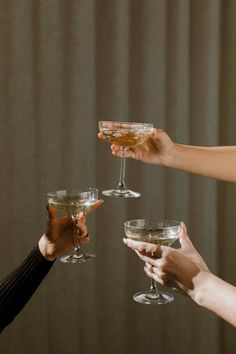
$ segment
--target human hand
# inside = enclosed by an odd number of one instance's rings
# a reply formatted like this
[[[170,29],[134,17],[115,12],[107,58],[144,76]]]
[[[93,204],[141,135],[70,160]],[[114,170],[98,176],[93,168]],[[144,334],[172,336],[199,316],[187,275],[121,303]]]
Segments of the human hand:
[[[153,128],[153,131],[151,135],[144,143],[130,148],[125,151],[121,151],[120,146],[115,144],[111,145],[112,154],[119,157],[123,156],[125,157],[134,159],[142,161],[146,163],[155,164],[166,166],[168,165],[168,158],[172,149],[173,149],[175,145],[171,139],[166,132],[161,129]],[[98,137],[103,140],[105,139],[102,133],[98,133]]]
[[[89,240],[86,223],[85,215],[81,212],[78,216],[75,222],[70,215],[62,218],[58,218],[56,213],[56,209],[49,205],[47,206],[48,212],[48,225],[46,233],[42,236],[38,243],[40,251],[45,258],[46,259],[51,261],[58,257],[71,252],[74,249],[75,243],[74,237],[75,233],[75,228],[78,229],[79,239],[79,244],[86,244]],[[87,215],[100,206],[104,202],[101,200],[97,200],[92,206],[86,214]]]
[[[182,230],[179,239],[181,246],[179,249],[142,242],[126,239],[123,240],[126,245],[136,251],[137,255],[145,262],[145,271],[148,276],[161,284],[171,287],[172,289],[184,294],[191,296],[195,300],[197,297],[197,290],[202,284],[204,277],[204,273],[209,273],[208,268],[199,253],[197,252],[187,234],[186,226],[182,223]]]

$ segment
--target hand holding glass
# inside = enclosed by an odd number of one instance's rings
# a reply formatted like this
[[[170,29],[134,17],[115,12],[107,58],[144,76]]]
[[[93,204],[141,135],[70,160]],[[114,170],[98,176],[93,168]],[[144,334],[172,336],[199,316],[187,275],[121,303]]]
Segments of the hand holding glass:
[[[170,246],[179,238],[181,230],[181,222],[173,220],[155,221],[144,219],[137,219],[124,222],[124,228],[126,237],[132,239],[136,241],[140,241],[145,242],[161,245]],[[137,302],[144,304],[152,304],[156,305],[165,304],[170,302],[174,300],[174,297],[171,293],[158,290],[156,282],[152,278],[151,282],[151,286],[149,290],[143,292],[139,292],[133,295],[133,299]]]
[[[94,188],[89,188],[82,191],[78,190],[61,190],[47,193],[47,199],[49,204],[56,209],[58,218],[59,217],[71,216],[75,223],[77,217],[81,211],[86,215],[89,211],[89,210],[98,199],[98,189]],[[64,263],[80,263],[88,261],[94,258],[96,256],[92,254],[87,254],[83,253],[79,244],[79,237],[76,225],[74,228],[74,241],[75,248],[73,253],[64,256],[60,258],[60,261]]]
[[[99,129],[105,139],[109,141],[111,144],[115,144],[120,145],[121,149],[123,153],[131,147],[141,144],[150,137],[153,128],[153,124],[141,123],[124,122],[106,121],[99,121]],[[121,156],[120,176],[118,186],[115,188],[110,190],[106,190],[101,193],[107,196],[124,197],[139,197],[140,193],[133,191],[128,189],[125,183],[125,157]]]

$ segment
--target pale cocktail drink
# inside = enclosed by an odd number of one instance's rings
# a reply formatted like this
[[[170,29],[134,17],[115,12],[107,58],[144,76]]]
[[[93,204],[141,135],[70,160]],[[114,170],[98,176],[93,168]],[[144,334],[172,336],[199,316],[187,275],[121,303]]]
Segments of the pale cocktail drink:
[[[82,200],[78,202],[72,200],[70,201],[68,200],[63,202],[63,201],[60,202],[56,200],[54,200],[51,197],[48,201],[49,204],[56,209],[56,210],[58,217],[71,216],[77,216],[80,212],[84,212],[86,215],[86,211],[91,208],[95,201],[92,201]]]
[[[135,146],[139,144],[141,144],[150,137],[150,133],[136,131],[133,129],[126,129],[118,128],[118,127],[113,129],[105,128],[104,128],[100,130],[104,136],[106,140],[108,140],[111,144],[115,144],[126,148],[129,147]]]
[[[140,193],[128,189],[125,183],[125,161],[124,152],[130,148],[143,143],[150,137],[153,129],[153,124],[143,123],[122,122],[108,121],[99,121],[99,129],[105,139],[112,144],[120,145],[121,155],[120,177],[117,187],[112,189],[103,191],[102,193],[107,196],[124,197],[128,198],[131,197],[139,197]]]
[[[173,235],[169,236],[165,234],[162,229],[150,229],[146,228],[148,229],[141,229],[143,230],[137,229],[127,230],[125,233],[127,238],[134,239],[132,240],[138,241],[152,243],[152,244],[170,246],[178,239],[178,235]]]

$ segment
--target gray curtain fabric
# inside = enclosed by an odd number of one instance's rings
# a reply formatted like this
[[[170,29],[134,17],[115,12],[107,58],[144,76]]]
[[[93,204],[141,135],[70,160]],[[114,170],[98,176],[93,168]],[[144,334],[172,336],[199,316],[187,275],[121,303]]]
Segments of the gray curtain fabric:
[[[101,189],[116,186],[119,174],[119,160],[111,155],[108,143],[99,141],[97,135],[99,120],[114,120],[152,122],[157,127],[165,129],[174,140],[180,143],[196,145],[236,145],[235,109],[236,93],[236,0],[49,0],[0,0],[0,164],[1,168],[0,189],[0,256],[1,262],[0,277],[4,276],[18,265],[36,243],[46,227],[46,192],[63,188],[95,186]],[[93,354],[186,354],[214,354],[233,353],[236,349],[234,328],[207,311],[198,307],[186,297],[176,294],[174,303],[160,307],[139,305],[133,302],[131,294],[149,287],[149,281],[143,271],[143,265],[134,254],[122,245],[123,223],[127,219],[144,217],[181,219],[185,221],[190,236],[212,271],[234,285],[236,277],[235,203],[236,197],[235,185],[129,160],[127,164],[127,184],[142,193],[141,198],[133,200],[106,198],[103,207],[87,219],[92,241],[85,249],[97,252],[97,258],[93,262],[80,265],[67,265],[56,262],[50,274],[18,317],[3,333],[0,340],[0,352],[6,354],[72,354],[76,353]]]

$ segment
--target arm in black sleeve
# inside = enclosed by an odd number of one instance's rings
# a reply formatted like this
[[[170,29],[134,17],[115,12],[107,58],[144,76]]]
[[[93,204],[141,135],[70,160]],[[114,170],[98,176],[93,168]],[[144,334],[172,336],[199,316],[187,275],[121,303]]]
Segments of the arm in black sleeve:
[[[31,297],[40,284],[51,268],[54,262],[49,261],[44,258],[39,249],[37,245],[19,267],[5,278],[0,281],[0,332],[9,324],[13,321],[15,317],[22,309]]]

